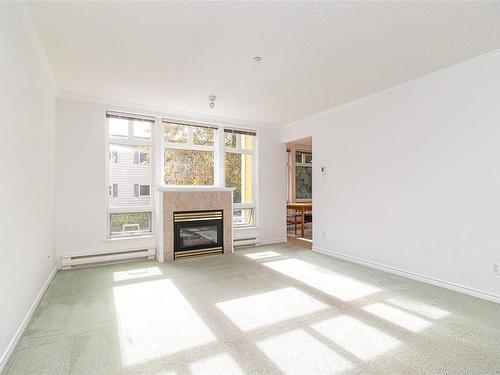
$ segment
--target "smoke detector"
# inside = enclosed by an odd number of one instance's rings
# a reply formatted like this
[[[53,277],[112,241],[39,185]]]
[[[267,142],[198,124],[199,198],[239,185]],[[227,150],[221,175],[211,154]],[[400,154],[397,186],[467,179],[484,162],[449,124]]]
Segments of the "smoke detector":
[[[209,106],[212,110],[215,106],[216,95],[215,97],[215,95],[211,95],[208,97],[209,101]]]

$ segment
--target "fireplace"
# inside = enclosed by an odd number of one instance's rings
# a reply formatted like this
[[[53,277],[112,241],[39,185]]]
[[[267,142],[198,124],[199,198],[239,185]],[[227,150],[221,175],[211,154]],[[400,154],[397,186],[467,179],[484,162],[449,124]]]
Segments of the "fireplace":
[[[185,257],[214,254],[223,254],[223,233],[224,229],[223,222],[223,210],[211,210],[209,211],[190,211],[174,212],[173,219],[174,223],[174,259]]]

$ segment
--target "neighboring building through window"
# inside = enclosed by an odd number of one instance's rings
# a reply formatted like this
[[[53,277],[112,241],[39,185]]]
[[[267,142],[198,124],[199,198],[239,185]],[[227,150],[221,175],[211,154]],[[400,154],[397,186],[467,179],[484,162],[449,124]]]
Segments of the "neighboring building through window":
[[[109,228],[108,235],[113,236],[118,236],[147,233],[152,231],[152,203],[150,193],[150,187],[152,179],[152,173],[150,160],[151,154],[152,125],[154,124],[154,118],[124,114],[112,112],[107,112],[110,157],[109,168],[109,182],[112,187],[108,205],[108,216]]]
[[[255,224],[255,212],[256,208],[255,197],[255,143],[256,133],[252,131],[248,131],[232,129],[224,129],[224,148],[225,152],[224,161],[224,172],[225,186],[235,188],[233,194],[233,224],[236,226],[251,226]]]

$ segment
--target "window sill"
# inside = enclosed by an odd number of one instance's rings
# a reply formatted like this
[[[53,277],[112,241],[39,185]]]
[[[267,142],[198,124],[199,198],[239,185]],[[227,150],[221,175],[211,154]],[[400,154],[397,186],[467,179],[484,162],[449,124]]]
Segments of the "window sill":
[[[246,230],[255,230],[259,229],[259,227],[254,225],[250,226],[233,226],[233,231]]]
[[[104,239],[104,242],[112,242],[126,240],[146,239],[150,238],[154,238],[158,237],[154,234],[146,234],[144,235],[138,235],[124,236],[108,237]]]
[[[170,187],[160,187],[157,189],[161,192],[166,192],[199,191],[232,191],[236,189],[234,188],[222,187],[200,186],[199,187],[195,186],[172,186]]]

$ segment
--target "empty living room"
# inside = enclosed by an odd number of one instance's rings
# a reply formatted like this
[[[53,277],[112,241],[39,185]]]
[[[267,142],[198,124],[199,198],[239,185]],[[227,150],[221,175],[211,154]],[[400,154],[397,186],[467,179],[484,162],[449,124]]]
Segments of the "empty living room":
[[[500,374],[500,1],[0,1],[1,222],[0,227],[0,375],[135,374],[168,375],[274,374],[459,375]]]

